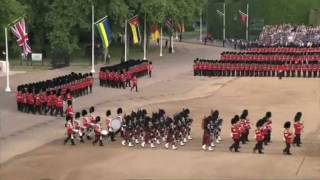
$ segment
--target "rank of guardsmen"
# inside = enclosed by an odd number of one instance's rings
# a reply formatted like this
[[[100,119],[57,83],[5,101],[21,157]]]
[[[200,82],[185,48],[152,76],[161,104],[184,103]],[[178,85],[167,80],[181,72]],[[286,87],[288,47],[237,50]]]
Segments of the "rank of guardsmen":
[[[195,59],[193,65],[194,76],[234,76],[265,77],[293,77],[316,78],[320,78],[320,48],[292,48],[294,49],[287,48],[276,47],[272,48],[253,48],[245,52],[222,52],[221,55],[220,60]]]
[[[125,88],[130,87],[131,91],[135,89],[136,93],[138,90],[138,78],[147,75],[151,78],[152,74],[153,66],[151,61],[145,60],[128,60],[128,61],[117,64],[111,66],[107,66],[100,68],[99,76],[100,86],[103,87],[115,88],[122,89],[127,89]]]
[[[92,74],[90,73],[83,74],[79,73],[73,73],[73,72],[67,75],[58,77],[53,79],[44,81],[27,84],[18,86],[16,95],[17,109],[22,112],[37,114],[46,115],[48,114],[58,116],[56,115],[64,116],[64,112],[69,104],[71,104],[67,102],[75,100],[72,98],[86,95],[92,93],[92,89],[94,81]]]

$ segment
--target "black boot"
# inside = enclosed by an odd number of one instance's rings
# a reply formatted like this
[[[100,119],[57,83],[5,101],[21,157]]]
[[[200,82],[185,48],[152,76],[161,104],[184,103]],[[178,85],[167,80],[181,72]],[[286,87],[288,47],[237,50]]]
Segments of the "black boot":
[[[77,145],[74,143],[74,139],[71,139],[71,145]]]

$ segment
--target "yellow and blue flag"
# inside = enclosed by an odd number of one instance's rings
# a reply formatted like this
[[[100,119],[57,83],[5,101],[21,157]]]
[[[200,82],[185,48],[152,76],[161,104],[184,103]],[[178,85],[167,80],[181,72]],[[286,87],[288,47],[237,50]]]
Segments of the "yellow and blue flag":
[[[111,43],[111,31],[108,23],[107,18],[104,18],[104,19],[96,23],[97,28],[100,35],[100,37],[102,41],[103,46],[104,48],[108,48]]]

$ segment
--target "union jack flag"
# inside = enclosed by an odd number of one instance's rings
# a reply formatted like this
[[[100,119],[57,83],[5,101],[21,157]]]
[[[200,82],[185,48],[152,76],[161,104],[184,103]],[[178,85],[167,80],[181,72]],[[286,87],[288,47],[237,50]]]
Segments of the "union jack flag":
[[[22,46],[25,57],[30,53],[31,53],[31,49],[28,43],[29,38],[25,28],[25,20],[23,19],[21,19],[13,25],[12,24],[11,29],[13,33],[17,38],[18,45],[21,46]]]
[[[174,27],[173,20],[170,18],[169,18],[165,21],[165,25],[172,31],[170,32],[174,32]]]

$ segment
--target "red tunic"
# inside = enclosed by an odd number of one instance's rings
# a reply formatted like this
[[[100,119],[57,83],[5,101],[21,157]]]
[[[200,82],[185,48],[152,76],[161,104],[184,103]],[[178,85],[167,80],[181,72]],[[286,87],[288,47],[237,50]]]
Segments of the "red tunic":
[[[29,105],[33,105],[34,103],[34,98],[32,93],[29,93],[27,96],[27,102]]]
[[[285,129],[284,133],[284,137],[285,141],[287,144],[291,144],[292,142],[292,133],[288,130],[290,129]]]
[[[36,106],[40,106],[41,104],[41,99],[40,95],[36,95],[35,98],[35,104]]]
[[[264,135],[261,129],[256,129],[255,133],[255,137],[257,141],[263,141],[264,139]]]
[[[63,101],[61,97],[62,96],[60,96],[56,98],[55,105],[57,108],[62,108],[63,106]]]
[[[23,98],[24,100],[22,93],[21,92],[17,92],[16,94],[16,98],[17,102],[22,103],[23,103]]]
[[[73,126],[71,122],[68,122],[66,126],[67,132],[68,135],[72,135],[73,131]]]
[[[296,122],[294,123],[294,127],[295,133],[296,135],[301,134],[302,127],[302,123],[298,122]]]
[[[66,113],[68,117],[72,117],[73,115],[73,108],[72,107],[68,107],[66,110]]]
[[[238,127],[234,126],[231,128],[232,139],[237,140],[241,139],[240,138],[240,131]]]

